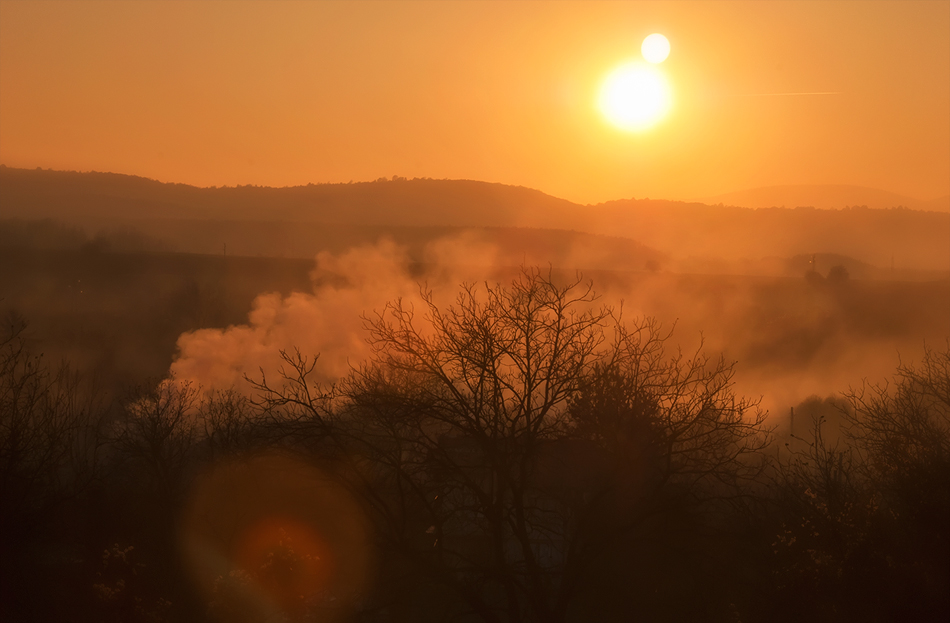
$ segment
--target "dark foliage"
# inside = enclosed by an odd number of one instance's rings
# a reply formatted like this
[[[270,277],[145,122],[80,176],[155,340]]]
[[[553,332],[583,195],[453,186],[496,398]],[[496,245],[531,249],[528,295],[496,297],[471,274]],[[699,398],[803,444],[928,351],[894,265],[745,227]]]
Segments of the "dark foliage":
[[[625,320],[619,311],[600,305],[590,285],[528,268],[509,285],[463,286],[453,306],[439,307],[426,291],[422,310],[395,301],[365,321],[374,356],[333,387],[313,383],[314,357],[286,351],[280,377],[255,377],[248,395],[233,391],[209,393],[173,379],[144,385],[115,404],[105,404],[94,385],[30,352],[22,322],[12,317],[0,344],[0,592],[0,618],[7,620],[142,621],[569,621],[645,619],[659,621],[835,621],[944,620],[950,612],[950,544],[950,350],[929,350],[918,365],[902,365],[891,385],[868,385],[831,400],[812,398],[799,405],[797,429],[776,449],[756,402],[735,395],[732,364],[697,352],[689,356],[668,348],[668,335],[654,319]]]

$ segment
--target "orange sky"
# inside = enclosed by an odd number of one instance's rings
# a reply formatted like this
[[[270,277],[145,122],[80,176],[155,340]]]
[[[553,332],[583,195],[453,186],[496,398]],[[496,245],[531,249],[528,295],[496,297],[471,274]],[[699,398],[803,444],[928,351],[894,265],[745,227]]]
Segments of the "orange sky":
[[[772,184],[856,184],[929,200],[950,193],[950,2],[543,3],[473,2],[372,3],[72,2],[0,2],[0,162],[9,166],[112,171],[199,185],[281,185],[375,179],[382,176],[465,178],[523,185],[584,204],[625,197],[690,199]],[[623,133],[609,125],[595,108],[599,83],[616,64],[639,56],[640,41],[653,31],[667,35],[673,48],[661,67],[674,87],[674,108],[662,123],[642,134]],[[840,94],[812,96],[746,94],[816,91]]]

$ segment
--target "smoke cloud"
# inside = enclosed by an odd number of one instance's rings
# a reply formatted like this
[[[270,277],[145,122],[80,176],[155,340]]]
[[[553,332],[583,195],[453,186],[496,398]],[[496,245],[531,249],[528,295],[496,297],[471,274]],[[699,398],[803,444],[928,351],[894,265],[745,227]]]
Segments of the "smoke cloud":
[[[177,355],[170,368],[170,376],[176,380],[196,383],[206,391],[232,388],[240,390],[251,389],[244,377],[259,381],[262,371],[268,380],[275,379],[281,367],[281,351],[299,350],[306,357],[320,356],[315,369],[318,380],[331,382],[345,375],[370,353],[362,319],[398,299],[421,310],[420,286],[431,288],[437,301],[448,302],[455,296],[455,289],[461,282],[481,280],[492,274],[498,262],[498,249],[473,232],[433,240],[424,248],[422,265],[412,262],[406,248],[383,238],[377,244],[354,247],[340,254],[321,252],[311,273],[312,293],[294,292],[286,296],[274,292],[260,294],[254,301],[246,324],[219,328],[208,328],[182,334],[177,341]]]
[[[625,320],[651,315],[675,332],[668,344],[671,355],[680,346],[686,354],[701,346],[707,354],[737,362],[736,390],[752,398],[762,397],[762,407],[785,418],[789,408],[814,393],[826,397],[868,380],[883,381],[902,357],[906,362],[920,357],[925,342],[940,343],[948,339],[944,311],[950,312],[950,284],[867,281],[834,284],[805,279],[671,273],[660,271],[585,270],[601,297],[598,302],[623,307]],[[340,378],[370,354],[362,319],[397,298],[421,310],[420,286],[430,288],[438,305],[451,304],[462,282],[508,282],[521,262],[533,263],[538,257],[517,257],[476,231],[430,241],[413,259],[405,248],[385,238],[376,244],[354,247],[340,254],[320,253],[311,274],[312,292],[266,293],[257,296],[245,324],[187,332],[178,337],[178,353],[170,369],[172,378],[198,383],[204,390],[234,388],[246,392],[252,388],[244,378],[276,380],[282,363],[280,352],[298,349],[306,357],[320,356],[315,369],[318,379],[328,383]],[[597,250],[569,249],[569,257],[588,257]],[[555,264],[555,275],[574,277],[574,270],[560,271]]]
[[[362,316],[381,307],[390,299],[418,297],[418,287],[409,274],[409,261],[404,249],[385,239],[376,245],[355,248],[339,255],[323,252],[316,257],[316,267],[311,275],[314,285],[313,293],[294,292],[287,296],[276,293],[263,293],[256,298],[246,324],[219,329],[203,329],[181,335],[177,341],[178,354],[169,371],[175,379],[195,381],[205,389],[248,388],[244,377],[258,378],[262,370],[270,379],[278,372],[281,362],[280,351],[297,349],[307,357],[319,355],[316,371],[322,380],[329,381],[344,375],[349,371],[351,363],[359,361],[369,352],[362,330]]]

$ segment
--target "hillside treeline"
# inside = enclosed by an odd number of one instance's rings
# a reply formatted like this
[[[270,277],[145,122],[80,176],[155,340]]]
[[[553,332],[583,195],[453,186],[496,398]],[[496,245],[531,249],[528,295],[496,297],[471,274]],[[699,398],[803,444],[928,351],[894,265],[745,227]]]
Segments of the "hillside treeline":
[[[950,240],[949,213],[904,209],[865,209],[825,210],[793,206],[758,209],[652,199],[623,199],[595,205],[580,205],[527,188],[469,180],[404,179],[396,177],[367,182],[274,188],[253,186],[205,188],[159,182],[129,175],[18,169],[0,166],[0,219],[52,218],[78,224],[136,229],[163,239],[167,245],[189,252],[217,252],[230,237],[233,250],[239,238],[247,253],[273,253],[275,248],[304,247],[307,236],[293,236],[293,227],[304,227],[310,236],[319,231],[315,224],[349,236],[376,237],[380,231],[359,234],[364,228],[519,228],[572,231],[628,239],[627,244],[679,260],[702,258],[735,261],[834,252],[880,267],[893,265],[900,269],[946,271]],[[280,240],[281,247],[253,242],[253,233]]]
[[[21,319],[9,317],[0,345],[0,619],[30,621],[498,621],[932,621],[950,615],[950,347],[927,351],[920,363],[901,365],[888,386],[865,385],[826,403],[795,438],[775,434],[757,401],[735,394],[733,365],[698,352],[685,354],[669,345],[669,333],[652,318],[625,318],[621,310],[601,305],[591,285],[528,268],[507,285],[463,286],[451,306],[440,306],[424,291],[421,307],[396,300],[364,320],[372,356],[333,386],[314,382],[314,355],[287,350],[279,376],[251,375],[243,388],[215,392],[171,379],[139,387],[117,404],[104,404],[93,380],[29,351]],[[836,417],[835,440],[827,434],[824,412]]]

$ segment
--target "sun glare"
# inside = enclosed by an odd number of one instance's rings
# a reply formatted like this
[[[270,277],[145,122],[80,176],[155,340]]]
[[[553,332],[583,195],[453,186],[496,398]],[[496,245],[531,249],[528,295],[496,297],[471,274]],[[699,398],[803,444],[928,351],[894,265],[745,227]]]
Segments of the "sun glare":
[[[670,109],[672,101],[669,85],[660,71],[653,67],[637,62],[631,62],[617,68],[607,77],[601,89],[599,100],[599,109],[613,125],[628,131],[641,131],[650,127],[660,120]]]

